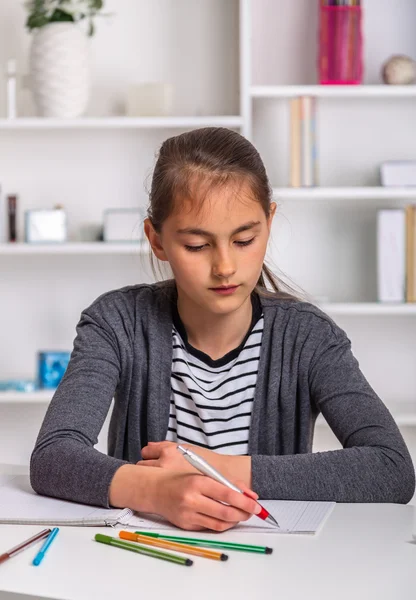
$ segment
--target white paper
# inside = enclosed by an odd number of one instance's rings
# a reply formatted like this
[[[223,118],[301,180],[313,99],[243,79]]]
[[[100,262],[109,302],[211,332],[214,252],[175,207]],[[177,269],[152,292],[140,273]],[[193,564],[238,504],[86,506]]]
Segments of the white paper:
[[[85,505],[38,495],[31,489],[28,475],[0,475],[0,523],[22,523],[66,525],[94,525],[118,522],[119,526],[137,529],[162,530],[179,530],[168,522],[162,516],[134,513],[127,509],[106,509]],[[268,500],[260,502],[278,522],[281,527],[278,528],[254,516],[246,522],[242,522],[233,528],[232,532],[257,532],[274,534],[283,533],[316,533],[329,515],[336,503],[333,502],[291,501]]]
[[[242,522],[234,527],[232,531],[242,533],[268,533],[272,534],[287,533],[304,533],[313,534],[318,532],[330,514],[336,503],[332,502],[294,501],[265,500],[260,502],[277,521],[280,527],[278,528],[262,520],[255,516],[251,517],[247,522]],[[156,515],[140,515],[136,514],[123,524],[125,526],[153,530],[177,529],[162,518]]]
[[[37,524],[41,522],[51,524],[87,524],[91,521],[115,521],[123,511],[119,509],[105,509],[71,502],[38,495],[31,489],[28,475],[0,475],[0,523],[20,522]]]

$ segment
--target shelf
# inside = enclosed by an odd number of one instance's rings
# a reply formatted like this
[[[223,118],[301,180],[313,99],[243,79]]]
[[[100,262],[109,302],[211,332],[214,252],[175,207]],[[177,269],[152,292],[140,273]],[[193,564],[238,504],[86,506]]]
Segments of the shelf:
[[[302,187],[298,188],[288,187],[273,188],[273,198],[278,199],[343,199],[347,200],[354,199],[403,199],[416,200],[416,187],[386,187],[378,186],[372,187],[368,186],[360,187]]]
[[[395,315],[399,316],[416,315],[416,304],[408,303],[399,304],[377,303],[321,303],[317,302],[316,305],[329,315],[345,315],[368,316],[374,316]]]
[[[34,254],[60,254],[67,255],[80,254],[84,255],[109,254],[146,254],[149,250],[149,245],[145,242],[130,243],[92,242],[71,242],[67,243],[44,244],[38,243],[12,243],[0,244],[0,254],[6,254],[10,255],[21,254],[27,255]]]
[[[403,98],[416,97],[416,85],[314,85],[299,85],[287,86],[284,85],[280,86],[252,86],[250,89],[250,94],[252,98],[261,98],[265,99],[282,98],[289,98],[297,96],[311,96],[323,98]]]
[[[135,118],[125,117],[82,118],[72,119],[38,118],[30,118],[0,119],[0,129],[10,129],[14,130],[23,129],[123,129],[145,129],[196,128],[212,126],[219,126],[233,128],[238,128],[242,126],[243,121],[240,116],[199,116],[197,117],[139,117]]]
[[[0,392],[0,404],[48,404],[51,400],[55,390],[41,390],[34,392],[20,392],[14,391]]]
[[[12,405],[19,404],[48,405],[53,397],[55,390],[42,390],[35,392],[0,392],[0,404]],[[400,408],[398,405],[397,409],[392,409],[387,405],[398,426],[416,426],[416,406],[403,404]],[[320,413],[315,424],[320,427],[324,426],[329,427],[326,421]]]
[[[388,404],[387,407],[392,415],[397,425],[402,427],[405,426],[416,426],[416,406],[412,406],[407,409],[404,406],[401,410],[397,410],[391,409]],[[321,414],[319,414],[316,421],[316,426],[330,428],[327,422]]]

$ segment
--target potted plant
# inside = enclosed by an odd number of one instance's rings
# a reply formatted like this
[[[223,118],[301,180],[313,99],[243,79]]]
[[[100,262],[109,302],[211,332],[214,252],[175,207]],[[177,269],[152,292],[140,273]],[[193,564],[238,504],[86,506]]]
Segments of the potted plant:
[[[24,3],[28,14],[26,25],[29,31],[34,33],[30,51],[30,63],[31,86],[38,112],[42,117],[75,118],[81,116],[85,111],[88,103],[90,80],[88,37],[94,35],[94,17],[103,9],[103,0],[29,0]],[[80,25],[81,20],[89,26],[85,32]]]

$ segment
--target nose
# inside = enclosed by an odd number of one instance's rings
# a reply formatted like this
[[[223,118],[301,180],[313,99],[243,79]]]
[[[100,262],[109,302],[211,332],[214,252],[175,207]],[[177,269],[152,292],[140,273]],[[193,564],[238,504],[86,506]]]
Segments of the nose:
[[[214,257],[214,261],[212,266],[212,270],[215,277],[227,280],[231,278],[236,272],[236,265],[231,251],[227,248],[228,249],[218,249]]]

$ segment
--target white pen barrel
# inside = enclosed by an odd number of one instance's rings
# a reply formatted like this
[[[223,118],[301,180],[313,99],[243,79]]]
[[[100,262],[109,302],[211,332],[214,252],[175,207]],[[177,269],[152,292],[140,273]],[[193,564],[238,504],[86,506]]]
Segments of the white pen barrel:
[[[196,469],[217,481],[239,493],[243,493],[240,489],[229,481],[211,466],[199,457],[188,451],[183,454],[190,464],[192,464]]]

